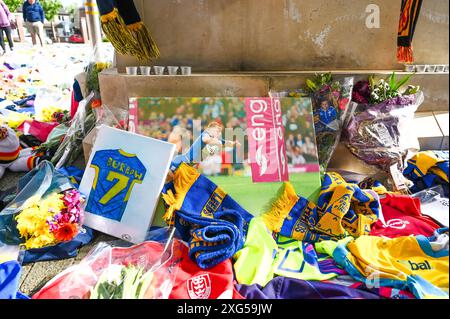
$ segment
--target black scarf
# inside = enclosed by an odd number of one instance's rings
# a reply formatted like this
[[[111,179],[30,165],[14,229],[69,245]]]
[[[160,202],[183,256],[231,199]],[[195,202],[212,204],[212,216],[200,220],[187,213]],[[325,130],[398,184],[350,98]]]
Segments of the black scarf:
[[[420,11],[422,4],[422,0],[402,0],[401,13],[399,22],[398,35],[398,42],[397,59],[399,63],[413,63],[414,61],[413,56],[412,41],[414,34],[416,25],[419,17]]]

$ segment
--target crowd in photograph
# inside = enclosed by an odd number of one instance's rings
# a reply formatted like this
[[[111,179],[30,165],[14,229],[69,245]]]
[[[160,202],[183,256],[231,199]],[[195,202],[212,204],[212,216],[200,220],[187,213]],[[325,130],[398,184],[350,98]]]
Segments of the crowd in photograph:
[[[288,107],[286,112],[283,115],[283,123],[285,128],[286,146],[286,154],[288,158],[288,163],[295,166],[304,164],[317,162],[317,151],[315,141],[313,121],[312,115],[308,106],[309,100],[307,99],[302,100],[298,99],[293,102],[293,105]]]
[[[139,133],[161,140],[177,144],[179,154],[186,150],[186,144],[182,145],[180,136],[184,137],[183,142],[189,141],[189,147],[193,143],[195,138],[200,135],[200,127],[203,132],[212,122],[222,128],[222,139],[227,139],[226,128],[237,132],[238,128],[245,132],[247,125],[245,106],[245,98],[193,98],[189,99],[183,98],[162,99],[148,99],[145,104],[139,106],[138,125]],[[286,147],[289,164],[296,166],[318,161],[312,119],[309,106],[303,101],[293,101],[288,105],[283,105],[283,124],[285,128]],[[247,137],[244,135],[244,142],[239,145],[222,147],[221,152],[203,151],[199,167],[205,175],[233,174],[237,171],[246,169],[247,149],[243,153],[240,148],[247,144]],[[239,158],[238,154],[244,154],[243,158]]]

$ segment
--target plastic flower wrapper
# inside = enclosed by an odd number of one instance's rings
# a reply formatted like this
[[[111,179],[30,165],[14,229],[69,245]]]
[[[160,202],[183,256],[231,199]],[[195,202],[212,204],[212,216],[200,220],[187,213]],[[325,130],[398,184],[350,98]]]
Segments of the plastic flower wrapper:
[[[49,122],[53,121],[53,114],[56,112],[62,112],[69,109],[70,105],[70,96],[69,91],[63,91],[58,88],[54,87],[45,87],[39,88],[36,92],[36,96],[34,104],[36,115],[36,119],[43,122]]]
[[[82,199],[79,192],[73,186],[68,178],[55,170],[49,161],[43,161],[34,169],[19,180],[17,196],[0,212],[0,242],[4,245],[20,245],[27,249],[41,248],[72,240],[82,230],[83,214],[81,209]]]
[[[119,111],[115,113],[106,105],[104,104],[100,106],[93,108],[95,114],[96,120],[96,127],[103,125],[112,127],[123,130],[128,130],[128,111],[124,110]]]
[[[166,228],[149,231],[145,242],[133,246],[123,241],[118,241],[110,243],[100,243],[78,264],[67,269],[48,282],[41,290],[34,295],[32,299],[168,299],[174,284],[179,263],[181,259],[184,245],[181,241],[174,237],[174,228]]]
[[[391,172],[393,166],[395,165],[397,171],[402,172],[404,168],[404,161],[410,151],[417,151],[419,147],[418,141],[411,127],[415,112],[423,101],[423,93],[417,88],[411,86],[401,93],[399,88],[406,83],[410,77],[406,77],[397,82],[394,74],[376,84],[371,77],[369,83],[370,94],[365,93],[364,98],[361,99],[362,93],[352,97],[358,102],[367,102],[358,104],[348,123],[345,132],[347,139],[347,146],[353,154],[367,163],[376,166],[386,172]],[[358,83],[355,87],[366,87],[367,81],[362,84]]]
[[[92,109],[92,104],[97,100],[96,95],[93,91],[87,98],[81,101],[77,110],[64,138],[57,149],[52,159],[52,163],[58,168],[72,165],[79,157],[82,152],[82,142],[84,138],[95,126],[95,115]]]
[[[37,153],[44,153],[49,156],[53,157],[56,151],[59,147],[61,143],[64,139],[68,130],[68,125],[71,123],[67,122],[62,124],[61,124],[56,127],[52,130],[48,136],[46,141],[39,146],[35,151]]]
[[[7,245],[0,242],[0,264],[10,261],[17,261],[20,263],[22,262],[24,251],[25,250],[21,249],[20,245]]]
[[[348,77],[338,80],[334,80],[331,73],[316,75],[314,79],[305,81],[311,97],[314,117],[314,122],[318,153],[319,162],[322,172],[325,172],[329,162],[340,140],[341,133],[345,123],[350,113],[350,107],[353,85],[353,77]]]
[[[321,168],[322,174],[325,172],[329,162],[340,140],[342,130],[348,120],[352,110],[350,106],[353,86],[353,77],[348,77],[338,80],[334,80],[330,72],[326,74],[316,74],[315,78],[306,80],[306,88],[287,91],[270,91],[269,96],[275,98],[292,98],[311,97],[314,117],[314,122],[319,162]]]
[[[103,105],[98,97],[98,93],[93,92],[84,100],[80,103],[77,111],[63,140],[60,144],[53,157],[52,161],[57,169],[58,169],[64,166],[70,166],[78,159],[83,150],[82,145],[83,140],[96,126],[105,125],[121,129],[125,129],[124,124],[128,122],[127,118],[128,112],[121,114],[120,113],[118,118],[106,105]]]
[[[92,62],[86,67],[87,79],[87,88],[89,91],[93,91],[100,92],[100,90],[98,74],[102,71],[108,68],[112,65],[110,62]]]

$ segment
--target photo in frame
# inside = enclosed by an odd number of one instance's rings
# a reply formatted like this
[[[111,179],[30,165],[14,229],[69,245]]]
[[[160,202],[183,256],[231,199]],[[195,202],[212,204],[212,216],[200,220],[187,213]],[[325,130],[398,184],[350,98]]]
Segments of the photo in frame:
[[[182,162],[195,166],[202,173],[222,188],[242,206],[254,215],[259,215],[265,212],[272,199],[276,197],[283,182],[290,181],[294,186],[299,194],[314,200],[320,189],[320,172],[315,141],[312,107],[310,98],[277,98],[257,97],[253,98],[175,97],[150,97],[146,98],[131,98],[129,108],[129,129],[133,132],[176,144],[176,154],[171,164],[172,171]]]

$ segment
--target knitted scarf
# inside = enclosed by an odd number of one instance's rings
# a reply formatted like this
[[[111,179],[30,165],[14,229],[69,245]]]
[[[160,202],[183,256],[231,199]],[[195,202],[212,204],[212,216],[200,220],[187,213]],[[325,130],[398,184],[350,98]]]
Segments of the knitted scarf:
[[[422,3],[422,0],[402,0],[401,12],[399,21],[398,34],[398,40],[397,59],[399,63],[414,63],[413,55],[412,42]]]
[[[443,187],[445,196],[448,197],[449,193],[449,155],[448,151],[426,151],[418,153],[407,161],[408,165],[402,173],[415,184],[409,189],[414,193],[415,193],[425,189],[440,185]]]
[[[137,10],[132,0],[97,0],[97,4],[100,12],[101,17],[102,29],[116,50],[120,53],[125,55],[128,54],[136,57],[141,60],[150,60],[159,57],[160,53],[158,47],[141,19]]]
[[[164,189],[162,196],[166,206],[166,212],[164,218],[168,224],[174,224],[184,241],[189,243],[189,256],[203,269],[212,267],[233,256],[243,246],[249,223],[253,216],[244,209],[219,187],[188,164],[181,163],[175,171],[173,183],[167,184]]]
[[[317,205],[297,195],[291,183],[285,183],[283,195],[274,203],[271,211],[262,216],[269,229],[286,237],[308,242],[316,242],[324,240],[338,240],[350,236],[356,237],[369,234],[371,224],[377,220],[380,209],[379,196],[373,190],[362,190],[357,184],[347,183],[338,173],[326,173]]]

